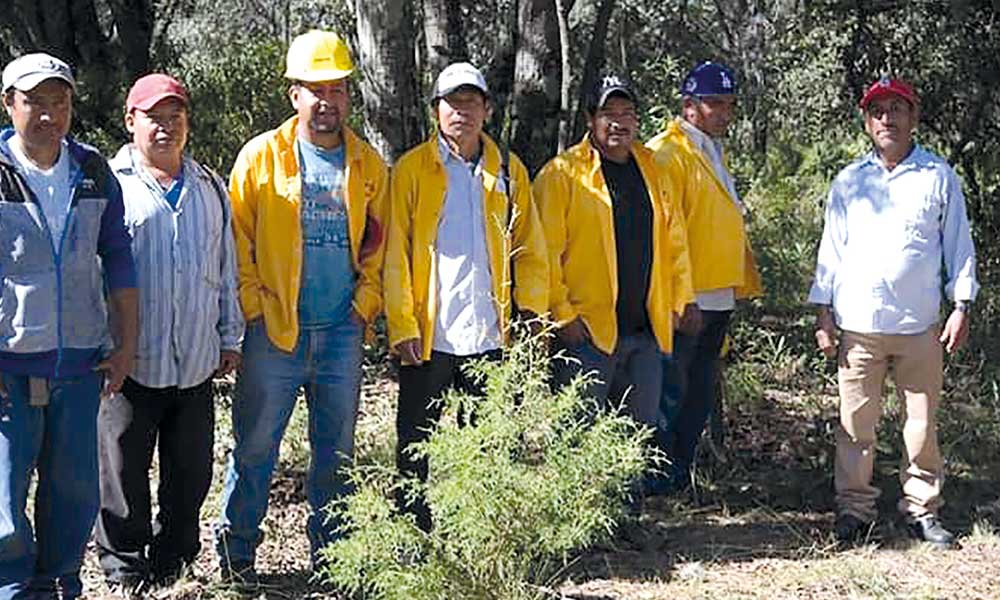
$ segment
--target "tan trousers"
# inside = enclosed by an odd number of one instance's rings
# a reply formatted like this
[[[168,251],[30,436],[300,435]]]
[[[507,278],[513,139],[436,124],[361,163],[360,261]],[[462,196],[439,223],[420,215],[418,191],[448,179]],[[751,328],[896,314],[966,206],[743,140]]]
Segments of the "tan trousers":
[[[841,427],[837,431],[837,451],[835,465],[835,487],[839,513],[853,515],[865,521],[873,521],[877,513],[874,505],[881,491],[872,485],[877,425],[882,413],[882,395],[885,376],[891,367],[904,419],[903,434],[906,452],[899,472],[903,495],[898,508],[901,512],[912,517],[937,512],[942,502],[943,466],[937,442],[935,413],[939,402],[943,379],[942,348],[936,326],[919,335],[864,334],[844,331],[842,335],[838,370]]]

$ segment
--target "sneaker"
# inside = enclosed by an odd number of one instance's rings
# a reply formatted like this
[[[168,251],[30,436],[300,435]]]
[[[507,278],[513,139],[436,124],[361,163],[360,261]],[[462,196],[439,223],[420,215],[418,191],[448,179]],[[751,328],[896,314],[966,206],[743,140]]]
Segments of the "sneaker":
[[[220,565],[220,577],[223,582],[233,586],[248,588],[254,588],[260,585],[260,581],[259,576],[252,562],[248,561],[226,561]]]
[[[945,549],[955,548],[956,544],[955,536],[949,531],[942,526],[936,515],[932,514],[928,514],[912,519],[908,522],[908,527],[910,532],[913,537],[928,543],[938,548]]]
[[[872,538],[874,527],[874,523],[869,521],[865,521],[851,514],[846,514],[837,515],[834,529],[837,540],[843,544],[853,544],[867,542]]]

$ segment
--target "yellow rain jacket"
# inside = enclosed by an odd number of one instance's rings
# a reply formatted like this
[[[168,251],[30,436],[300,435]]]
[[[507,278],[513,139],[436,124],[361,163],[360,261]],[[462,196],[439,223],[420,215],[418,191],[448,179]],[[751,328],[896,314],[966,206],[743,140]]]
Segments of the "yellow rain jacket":
[[[439,153],[437,135],[407,152],[394,166],[391,181],[389,232],[383,272],[385,308],[390,348],[402,341],[415,338],[422,340],[422,359],[429,359],[432,352],[437,290],[436,241],[440,213],[446,195],[447,175]],[[514,213],[513,226],[508,228],[508,195],[498,183],[501,159],[499,149],[493,140],[483,134],[483,160],[482,179],[488,250],[493,294],[502,334],[506,340],[510,309],[510,255],[513,247],[514,278],[513,295],[519,309],[544,315],[548,306],[548,267],[543,233],[532,198],[529,176],[523,164],[511,152],[509,168],[513,189]]]
[[[670,121],[666,131],[648,141],[647,146],[655,152],[655,158],[670,186],[669,194],[683,210],[686,223],[694,291],[699,292],[724,288],[735,288],[735,297],[740,298],[759,296],[762,292],[761,281],[745,229],[742,214],[731,199],[725,186],[718,178],[710,162],[685,134],[677,119]]]
[[[242,308],[247,321],[263,316],[269,338],[276,347],[292,352],[298,338],[298,306],[303,247],[300,213],[302,188],[296,139],[298,117],[291,117],[278,128],[255,137],[245,145],[237,157],[230,178],[230,190],[239,272],[239,289]],[[370,325],[381,309],[381,266],[384,255],[388,183],[387,168],[376,151],[345,126],[343,130],[345,149],[345,179],[344,200],[348,215],[348,226],[353,266],[358,275],[352,306]]]
[[[610,195],[602,173],[600,155],[587,136],[583,141],[551,160],[536,176],[534,190],[548,245],[551,277],[550,308],[553,317],[561,324],[569,323],[578,316],[582,318],[596,347],[607,354],[613,352],[617,344],[616,304],[619,293],[635,293],[631,290],[619,290],[613,209]],[[660,349],[667,353],[672,350],[673,315],[693,300],[683,220],[667,194],[667,187],[654,163],[652,151],[637,143],[631,149],[645,182],[653,209],[652,234],[652,259],[646,305],[647,314]]]

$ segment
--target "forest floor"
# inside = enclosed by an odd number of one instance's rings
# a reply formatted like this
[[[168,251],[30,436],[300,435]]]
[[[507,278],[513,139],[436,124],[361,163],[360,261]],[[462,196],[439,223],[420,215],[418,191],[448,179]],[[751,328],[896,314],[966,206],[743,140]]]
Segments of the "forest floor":
[[[961,548],[944,552],[910,540],[894,506],[899,497],[896,457],[879,457],[877,483],[885,491],[879,501],[880,519],[870,544],[847,550],[839,550],[832,535],[832,430],[837,402],[828,389],[805,400],[800,395],[770,390],[755,402],[728,402],[725,450],[715,452],[709,443],[700,453],[694,488],[685,496],[647,500],[638,521],[622,528],[614,539],[577,557],[567,568],[557,591],[565,597],[580,600],[704,598],[713,600],[740,599],[1000,599],[1000,478],[996,461],[978,465],[950,464],[943,518],[960,536]],[[328,597],[310,571],[304,525],[308,512],[303,483],[308,456],[304,403],[300,402],[286,434],[272,488],[257,565],[263,584],[253,595],[241,595],[219,582],[211,530],[218,513],[221,482],[232,441],[226,400],[221,401],[218,413],[215,474],[212,490],[203,510],[201,556],[188,575],[170,587],[156,590],[148,597],[160,600],[249,597],[267,600]],[[396,384],[383,375],[366,377],[357,432],[359,454],[374,459],[390,458]],[[85,591],[88,598],[114,598],[106,591],[93,548],[89,549],[85,570]],[[219,387],[224,399],[231,385],[226,381]]]

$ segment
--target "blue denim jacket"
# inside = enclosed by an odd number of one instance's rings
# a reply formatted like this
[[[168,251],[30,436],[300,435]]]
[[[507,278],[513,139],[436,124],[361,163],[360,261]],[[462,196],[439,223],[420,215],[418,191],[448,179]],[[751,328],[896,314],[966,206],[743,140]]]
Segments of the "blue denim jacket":
[[[136,287],[135,266],[131,252],[131,239],[125,226],[121,189],[103,158],[92,148],[68,139],[71,164],[72,198],[66,225],[60,241],[53,243],[42,209],[24,179],[15,169],[8,144],[15,131],[7,128],[0,133],[0,301],[0,372],[51,378],[77,376],[91,371],[110,342],[104,291]]]

